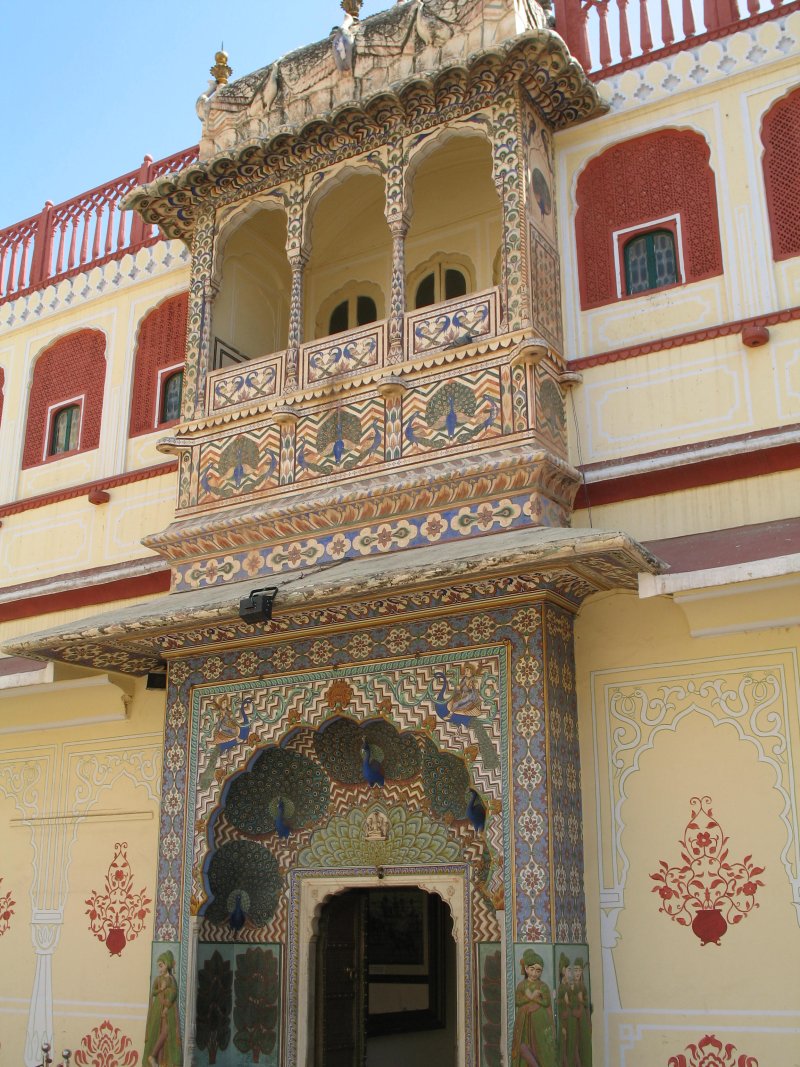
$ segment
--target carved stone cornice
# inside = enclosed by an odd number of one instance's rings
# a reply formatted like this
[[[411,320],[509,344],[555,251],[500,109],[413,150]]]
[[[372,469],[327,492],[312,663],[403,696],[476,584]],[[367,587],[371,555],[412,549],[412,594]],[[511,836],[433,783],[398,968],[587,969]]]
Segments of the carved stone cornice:
[[[335,163],[374,150],[398,137],[412,135],[491,105],[500,91],[504,96],[518,84],[529,94],[550,124],[557,130],[603,113],[608,108],[560,38],[547,28],[529,31],[434,71],[419,72],[358,101],[351,101],[302,123],[284,126],[262,137],[247,139],[205,161],[132,190],[122,207],[136,210],[146,222],[159,226],[166,236],[189,240],[200,209],[207,204],[220,206]]]

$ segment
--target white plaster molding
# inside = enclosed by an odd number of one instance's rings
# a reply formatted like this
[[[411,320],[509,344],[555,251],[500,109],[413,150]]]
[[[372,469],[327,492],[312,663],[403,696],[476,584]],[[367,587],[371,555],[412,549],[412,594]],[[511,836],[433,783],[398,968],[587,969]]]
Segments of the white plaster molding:
[[[594,465],[583,473],[585,484],[590,485],[608,480],[672,469],[690,464],[723,458],[740,457],[743,447],[742,439],[738,437],[733,440],[717,442],[703,442],[663,455],[650,455],[639,458],[612,460]],[[747,441],[747,452],[752,453],[767,449],[800,443],[800,430],[793,429],[766,434]]]
[[[639,574],[639,599],[646,599],[654,596],[672,595],[678,603],[688,603],[694,600],[705,600],[735,596],[739,590],[732,587],[748,582],[748,591],[775,589],[781,586],[792,586],[800,583],[800,553],[795,553],[712,568],[655,575],[644,573]],[[797,618],[792,622],[782,622],[775,625],[789,625],[799,622]]]
[[[18,586],[0,591],[0,604],[19,601],[22,595],[28,598],[32,598],[73,591],[78,586],[83,588],[140,576],[164,570],[168,567],[167,561],[162,557],[154,555],[150,558],[134,560],[107,567],[91,569],[87,571],[49,577],[35,582],[25,584],[23,593]]]

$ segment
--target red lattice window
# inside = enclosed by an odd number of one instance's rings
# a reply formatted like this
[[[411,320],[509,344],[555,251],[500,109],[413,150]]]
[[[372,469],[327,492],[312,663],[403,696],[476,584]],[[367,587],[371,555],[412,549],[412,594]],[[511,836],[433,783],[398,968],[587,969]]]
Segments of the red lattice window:
[[[777,101],[766,114],[762,122],[763,164],[765,188],[771,232],[774,260],[780,261],[800,254],[800,87]]]
[[[140,327],[134,365],[133,393],[131,405],[130,436],[151,432],[161,425],[166,425],[161,420],[161,388],[165,378],[162,372],[182,367],[185,355],[188,306],[188,293],[182,293],[165,301],[146,315]],[[168,425],[178,420],[173,419]]]
[[[581,303],[583,309],[598,307],[620,299],[615,260],[615,232],[646,227],[655,220],[671,217],[678,218],[684,274],[683,282],[692,282],[722,274],[722,262],[714,175],[709,164],[710,150],[705,139],[695,132],[669,129],[648,134],[613,146],[591,161],[579,177],[577,187],[576,235]]]
[[[80,432],[77,448],[69,451],[87,451],[98,447],[101,427],[103,395],[106,369],[105,352],[105,335],[97,330],[85,329],[61,338],[49,347],[38,357],[34,369],[29,399],[22,467],[29,468],[50,460],[58,460],[60,453],[51,456],[48,451],[54,412],[65,405],[75,403],[76,396],[81,398]]]

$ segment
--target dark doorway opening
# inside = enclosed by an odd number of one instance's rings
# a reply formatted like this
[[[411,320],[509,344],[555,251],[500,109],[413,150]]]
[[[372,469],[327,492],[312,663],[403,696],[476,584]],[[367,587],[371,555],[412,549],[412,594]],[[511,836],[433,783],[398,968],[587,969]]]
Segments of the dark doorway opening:
[[[413,887],[350,889],[325,902],[320,917],[315,966],[315,1067],[407,1067],[411,1064],[434,1064],[438,1067],[456,1067],[455,947],[450,912],[438,896]]]

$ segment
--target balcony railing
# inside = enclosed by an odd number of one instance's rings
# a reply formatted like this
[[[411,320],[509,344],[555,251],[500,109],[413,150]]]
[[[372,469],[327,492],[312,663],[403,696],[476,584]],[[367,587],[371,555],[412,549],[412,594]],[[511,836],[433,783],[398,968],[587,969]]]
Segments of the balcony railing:
[[[418,359],[431,353],[461,346],[497,334],[500,320],[499,290],[495,288],[405,314],[404,343],[404,359]],[[364,375],[385,366],[388,348],[388,323],[384,320],[365,327],[304,343],[300,349],[300,388],[305,389]],[[211,372],[207,379],[207,409],[209,414],[246,406],[256,406],[281,395],[285,387],[285,351],[222,367]]]
[[[164,174],[180,170],[198,158],[198,147],[194,146],[155,162],[147,155],[140,167],[98,187],[57,205],[47,202],[40,213],[0,231],[0,304],[159,241],[157,230],[129,212],[120,211],[120,202],[131,189]]]
[[[685,49],[712,39],[733,33],[749,24],[774,18],[799,6],[796,0],[630,0],[555,0],[556,28],[586,72],[596,77],[619,66],[636,65],[673,51]]]

